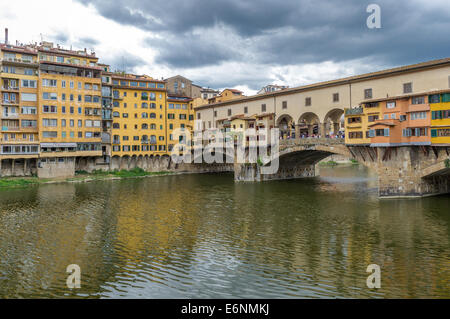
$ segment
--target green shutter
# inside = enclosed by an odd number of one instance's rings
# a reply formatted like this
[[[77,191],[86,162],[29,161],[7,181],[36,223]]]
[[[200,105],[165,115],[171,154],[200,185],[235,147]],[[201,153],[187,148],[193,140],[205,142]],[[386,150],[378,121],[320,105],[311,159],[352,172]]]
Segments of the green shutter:
[[[437,129],[431,129],[431,137],[437,137]]]
[[[443,94],[442,97],[442,102],[450,102],[450,93],[445,93],[447,94]]]

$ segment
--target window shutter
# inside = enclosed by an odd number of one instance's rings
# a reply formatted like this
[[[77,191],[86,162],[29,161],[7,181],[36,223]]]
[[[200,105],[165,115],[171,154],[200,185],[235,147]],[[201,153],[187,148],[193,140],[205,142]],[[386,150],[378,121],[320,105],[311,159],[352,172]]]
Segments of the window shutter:
[[[415,136],[420,136],[420,129],[419,128],[415,128]]]
[[[389,128],[385,129],[384,130],[384,136],[389,136]]]
[[[431,132],[431,137],[437,137],[437,129],[432,129]]]

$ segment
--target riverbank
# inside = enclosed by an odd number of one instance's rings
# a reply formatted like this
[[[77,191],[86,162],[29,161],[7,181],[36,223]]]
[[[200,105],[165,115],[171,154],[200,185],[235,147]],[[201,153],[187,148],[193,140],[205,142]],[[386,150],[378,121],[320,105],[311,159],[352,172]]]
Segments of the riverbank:
[[[41,179],[37,177],[8,177],[0,179],[0,189],[4,188],[23,187],[40,184],[69,183],[77,183],[107,180],[114,180],[132,178],[140,178],[161,176],[176,175],[183,174],[178,172],[170,172],[166,171],[156,172],[147,172],[141,169],[137,168],[132,170],[103,171],[99,170],[90,173],[83,171],[76,172],[76,177],[47,179]]]

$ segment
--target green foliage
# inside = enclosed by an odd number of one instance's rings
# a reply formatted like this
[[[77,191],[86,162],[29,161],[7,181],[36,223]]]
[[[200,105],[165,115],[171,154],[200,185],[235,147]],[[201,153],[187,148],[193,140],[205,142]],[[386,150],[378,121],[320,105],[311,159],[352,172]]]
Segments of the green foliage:
[[[338,163],[334,161],[329,161],[325,162],[321,162],[320,165],[325,166],[334,166],[338,165]]]
[[[351,163],[354,164],[359,164],[359,162],[358,161],[354,159],[350,159]]]
[[[260,159],[262,158],[258,158],[257,160],[257,164],[260,166],[263,166],[264,164],[262,160]]]
[[[445,165],[446,168],[450,168],[450,159],[447,159],[444,161]]]
[[[2,178],[4,179],[0,179],[0,187],[15,187],[26,186],[39,183],[39,180],[36,178],[24,179],[6,178]]]

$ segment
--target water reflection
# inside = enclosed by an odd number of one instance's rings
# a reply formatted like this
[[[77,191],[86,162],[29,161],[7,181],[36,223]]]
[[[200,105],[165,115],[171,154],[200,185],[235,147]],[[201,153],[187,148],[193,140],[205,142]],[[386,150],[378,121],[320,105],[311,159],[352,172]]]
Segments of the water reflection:
[[[0,297],[78,297],[212,298],[385,297],[450,297],[450,216],[448,212],[450,196],[410,200],[378,200],[376,193],[376,178],[362,166],[320,167],[322,177],[314,179],[235,184],[231,175],[192,175],[78,184],[39,185],[35,187],[0,191]],[[373,262],[382,267],[382,289],[375,291],[366,288],[366,267]],[[73,292],[66,288],[66,266],[74,263],[80,265],[82,272],[82,288]]]

